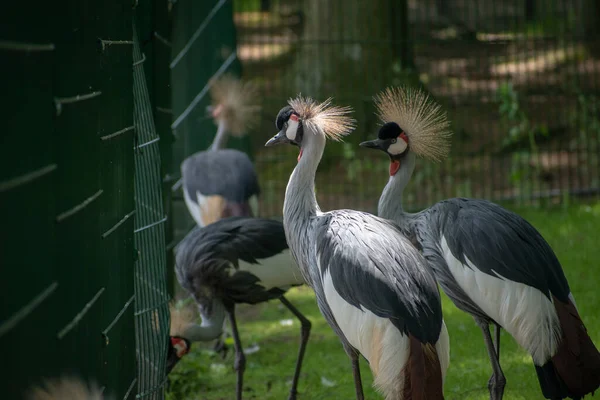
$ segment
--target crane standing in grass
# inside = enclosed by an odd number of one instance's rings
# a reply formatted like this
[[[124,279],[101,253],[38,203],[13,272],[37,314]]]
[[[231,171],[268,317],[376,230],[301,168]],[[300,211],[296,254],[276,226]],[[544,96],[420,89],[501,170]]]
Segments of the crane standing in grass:
[[[270,219],[239,217],[229,217],[201,228],[197,227],[188,234],[176,248],[176,274],[178,282],[195,300],[202,318],[202,325],[192,323],[176,324],[177,331],[171,333],[171,344],[167,365],[168,372],[190,349],[191,342],[213,340],[220,336],[226,314],[231,324],[236,354],[234,367],[237,372],[237,382],[236,395],[238,400],[242,398],[243,375],[245,368],[245,359],[235,317],[235,303],[256,304],[278,298],[298,319],[301,325],[301,342],[289,399],[296,399],[298,381],[303,358],[311,327],[310,321],[283,296],[290,287],[304,284],[302,276],[290,256],[282,223]]]
[[[504,328],[532,357],[543,394],[547,399],[580,398],[600,387],[600,354],[588,335],[580,316],[561,266],[551,248],[534,227],[518,215],[488,201],[462,198],[444,200],[421,212],[414,214],[404,212],[402,206],[402,194],[413,172],[417,155],[439,162],[448,154],[450,146],[449,124],[439,105],[430,100],[424,92],[412,89],[395,88],[388,89],[376,97],[378,112],[384,124],[379,131],[378,139],[361,143],[361,146],[385,151],[390,157],[389,180],[379,201],[379,216],[397,222],[403,230],[422,250],[443,289],[458,308],[471,314],[482,331],[493,370],[489,383],[491,400],[498,400],[502,398],[506,380],[500,366],[500,328]],[[490,322],[496,326],[495,348],[489,330]]]
[[[320,104],[309,98],[297,97],[281,110],[276,119],[277,135],[267,142],[266,146],[289,142],[300,147],[298,163],[291,176],[285,193],[284,210],[284,224],[286,236],[293,256],[308,284],[314,289],[320,310],[341,341],[351,360],[357,400],[364,398],[358,360],[359,352],[368,360],[375,379],[375,385],[389,400],[408,399],[443,399],[443,381],[449,361],[449,339],[442,316],[440,295],[434,277],[422,256],[401,233],[395,224],[367,213],[351,210],[321,211],[316,200],[314,188],[315,174],[325,147],[326,137],[338,140],[353,129],[354,121],[346,115],[351,109],[330,106],[329,100]]]
[[[224,149],[229,134],[242,137],[258,116],[260,109],[256,104],[256,94],[253,86],[226,75],[213,83],[211,87],[212,106],[208,109],[218,128],[210,149],[198,152],[185,159],[181,165],[183,191],[185,203],[191,215],[199,226],[204,226],[228,216],[256,216],[258,207],[257,198],[260,192],[257,176],[253,165],[246,153],[233,149]]]

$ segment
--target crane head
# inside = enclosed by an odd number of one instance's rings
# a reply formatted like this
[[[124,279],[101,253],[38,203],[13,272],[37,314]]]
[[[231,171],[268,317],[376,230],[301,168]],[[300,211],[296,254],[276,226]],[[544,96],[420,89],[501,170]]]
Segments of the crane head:
[[[251,82],[242,80],[229,74],[226,74],[218,78],[212,80],[210,89],[211,97],[211,105],[206,108],[207,116],[213,119],[217,125],[223,124],[228,133],[239,137],[245,135],[248,129],[253,128],[256,124],[259,118],[261,107],[256,100],[258,97],[258,88]]]
[[[302,156],[302,141],[305,135],[304,134],[307,129],[315,135],[320,135],[330,140],[341,141],[342,137],[349,134],[355,128],[355,120],[348,115],[353,111],[350,107],[340,107],[331,105],[331,98],[320,103],[309,97],[298,96],[288,101],[288,105],[282,108],[279,112],[276,119],[276,126],[279,132],[264,145],[271,146],[283,143],[289,143],[300,147],[299,161]]]
[[[374,98],[378,116],[384,125],[380,129],[378,139],[385,142],[365,142],[360,145],[364,147],[380,148],[388,153],[391,157],[400,154],[408,154],[408,150],[415,155],[436,162],[440,162],[448,156],[450,149],[450,141],[452,134],[446,113],[438,103],[430,98],[424,90],[408,87],[390,87],[381,92]],[[404,133],[404,143],[399,142]],[[396,139],[396,143],[391,143],[392,139]]]
[[[400,167],[401,159],[408,153],[409,147],[409,140],[407,135],[397,123],[393,122],[388,122],[380,128],[377,139],[360,143],[360,146],[363,147],[381,150],[389,155],[391,163],[390,166],[390,175],[392,176],[396,174]]]
[[[279,132],[265,144],[266,147],[270,146],[287,143],[298,146],[302,143],[303,129],[302,121],[291,106],[284,106],[279,112],[276,119],[275,124]]]
[[[176,336],[170,336],[166,367],[168,375],[174,367],[181,359],[181,358],[191,350],[191,342],[184,338]]]

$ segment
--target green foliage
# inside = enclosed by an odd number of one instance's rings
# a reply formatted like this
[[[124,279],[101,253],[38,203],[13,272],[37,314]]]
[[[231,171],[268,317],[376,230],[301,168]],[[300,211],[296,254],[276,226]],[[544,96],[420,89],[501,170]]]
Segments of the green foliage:
[[[591,178],[590,185],[594,187],[600,186],[600,171],[598,171],[600,164],[600,97],[593,95],[578,94],[578,106],[570,115],[570,125],[578,132],[570,143],[571,150],[586,149],[578,154],[581,162],[582,173],[586,174]]]
[[[364,172],[383,173],[383,169],[381,167],[386,164],[382,162],[375,163],[369,158],[361,158],[357,157],[357,147],[355,144],[347,143],[343,143],[342,146],[343,150],[342,155],[346,166],[347,180],[351,182],[356,182],[361,179]],[[360,149],[359,151],[364,151],[364,149]]]
[[[578,106],[572,114],[571,112],[570,121],[571,125],[575,127],[578,131],[578,139],[581,145],[587,145],[591,142],[600,143],[600,98],[595,95],[590,95],[578,94]]]
[[[261,0],[236,0],[233,2],[234,12],[257,12],[261,11]],[[280,6],[281,0],[270,0],[270,5],[271,9],[277,10]]]
[[[597,311],[600,295],[596,286],[600,278],[597,262],[600,257],[600,249],[597,245],[597,228],[600,223],[600,203],[590,205],[572,206],[567,209],[538,210],[534,209],[522,209],[516,210],[535,226],[552,246],[562,264],[586,327],[594,343],[600,343],[600,315]],[[299,341],[299,322],[276,301],[255,306],[239,308],[239,322],[241,338],[247,348],[257,343],[261,350],[247,356],[244,397],[250,399],[278,400],[287,398]],[[352,375],[349,362],[337,338],[319,313],[313,294],[307,287],[290,290],[287,297],[312,321],[313,325],[299,384],[300,399],[354,399]],[[477,400],[489,400],[487,385],[491,370],[480,332],[469,315],[459,310],[443,295],[443,310],[450,337],[451,360],[445,385],[446,399]],[[217,400],[234,398],[235,381],[232,350],[223,361],[211,351],[210,343],[204,346],[195,344],[191,352],[175,368],[169,377],[170,385],[167,400]],[[542,399],[531,359],[506,332],[502,332],[502,348],[501,361],[507,380],[505,398],[513,400]],[[382,399],[372,388],[372,376],[367,363],[362,360],[361,364],[365,397],[369,399]]]
[[[579,128],[584,139],[591,136],[595,139],[600,141],[600,100],[598,96],[594,95],[588,95],[580,94],[578,97],[578,102],[579,108],[577,113],[575,122]]]
[[[537,151],[537,145],[535,139],[536,132],[545,136],[548,136],[548,128],[544,125],[536,125],[531,123],[526,113],[521,107],[518,93],[514,89],[511,82],[506,82],[500,85],[496,93],[496,99],[499,103],[499,112],[502,119],[509,127],[508,136],[504,138],[502,143],[503,147],[507,147],[516,143],[520,142],[526,137],[529,142],[529,149],[532,153]]]
[[[528,37],[542,36],[565,35],[572,33],[577,30],[580,21],[577,17],[572,9],[568,9],[567,16],[559,16],[548,14],[537,20],[521,25],[523,33],[527,34]]]
[[[415,67],[410,65],[404,67],[401,60],[397,60],[391,64],[391,68],[390,72],[391,78],[391,84],[394,86],[405,86],[420,87],[422,86],[420,77],[419,72]]]
[[[539,173],[539,168],[537,165],[531,166],[529,162],[534,154],[538,153],[538,147],[536,141],[536,135],[548,136],[548,129],[546,125],[538,125],[531,123],[529,118],[521,106],[518,92],[514,88],[511,82],[505,82],[499,86],[495,96],[499,104],[499,113],[502,121],[508,128],[508,134],[501,143],[502,149],[518,146],[517,150],[513,151],[511,156],[510,177],[511,183],[518,188],[520,194],[519,201],[522,201],[525,197],[533,192],[533,187]],[[527,147],[521,148],[520,143],[527,143]]]

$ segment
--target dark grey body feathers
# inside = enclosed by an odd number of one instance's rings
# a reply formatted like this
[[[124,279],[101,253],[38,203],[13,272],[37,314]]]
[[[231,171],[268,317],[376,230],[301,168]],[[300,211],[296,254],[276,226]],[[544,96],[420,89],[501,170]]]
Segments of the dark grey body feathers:
[[[258,180],[254,166],[248,156],[243,152],[233,149],[210,150],[198,152],[184,160],[181,165],[183,188],[195,203],[198,192],[205,196],[219,195],[230,202],[239,203],[247,202],[250,197],[260,194],[260,190]]]
[[[426,257],[438,274],[444,276],[449,273],[441,254],[439,244],[443,235],[453,256],[466,265],[467,258],[483,273],[496,277],[500,275],[506,279],[536,288],[550,299],[551,294],[566,303],[570,292],[569,286],[561,266],[552,249],[535,228],[521,217],[489,201],[461,198],[454,198],[442,201],[419,214],[410,222],[411,230],[422,248]],[[461,288],[452,287],[447,294],[458,299],[457,306],[465,302],[464,298],[452,296],[452,292]],[[446,289],[445,283],[443,278],[440,284]],[[471,307],[478,309],[473,303]]]
[[[233,217],[220,220],[202,228],[196,227],[186,236],[176,249],[176,272],[177,278],[182,287],[192,294],[199,305],[209,307],[214,298],[218,298],[227,306],[237,303],[245,303],[254,304],[279,297],[288,289],[275,287],[267,290],[260,283],[260,279],[250,271],[239,270],[240,260],[254,265],[261,259],[265,259],[279,254],[288,248],[282,223],[270,219],[239,217]]]
[[[578,399],[598,388],[600,384],[600,354],[588,335],[575,306],[566,277],[554,252],[536,229],[523,218],[489,201],[463,198],[454,198],[439,202],[430,208],[419,213],[398,215],[392,219],[401,223],[406,234],[410,235],[422,250],[444,291],[459,308],[473,315],[477,320],[497,323],[512,334],[532,355],[542,392],[546,398],[559,399],[568,397]],[[524,289],[519,289],[521,297],[505,298],[495,310],[500,310],[509,303],[518,304],[513,310],[517,315],[512,315],[502,321],[496,321],[482,310],[471,298],[496,288],[471,286],[463,291],[449,268],[450,257],[443,253],[443,238],[452,256],[465,268],[476,269],[483,274],[512,283],[518,283],[538,290],[547,300],[548,308]],[[555,347],[549,347],[557,329],[563,332]],[[519,322],[526,314],[529,319]],[[521,328],[526,324],[531,326],[526,329]]]

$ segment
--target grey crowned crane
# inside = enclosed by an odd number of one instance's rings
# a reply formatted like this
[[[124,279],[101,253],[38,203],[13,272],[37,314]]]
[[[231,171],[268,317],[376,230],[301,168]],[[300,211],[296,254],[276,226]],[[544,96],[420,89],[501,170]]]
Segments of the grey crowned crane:
[[[234,149],[222,149],[226,144],[228,135],[242,136],[257,117],[260,110],[259,106],[255,105],[256,99],[254,87],[235,78],[226,75],[213,83],[211,87],[212,106],[210,112],[218,127],[217,132],[210,148],[191,155],[182,162],[181,167],[184,200],[189,212],[199,226],[204,226],[222,218],[230,216],[252,216],[257,214],[257,198],[260,192],[258,180],[253,164],[246,154]]]
[[[351,361],[357,399],[364,399],[359,367],[359,352],[367,359],[374,376],[374,386],[389,399],[443,399],[443,382],[449,362],[449,339],[442,316],[441,300],[435,279],[422,256],[402,234],[394,223],[367,213],[351,210],[321,211],[316,200],[314,186],[315,174],[326,144],[326,137],[337,141],[353,129],[354,121],[347,114],[351,109],[331,106],[329,100],[319,104],[312,99],[299,97],[289,101],[289,105],[280,110],[275,122],[279,133],[267,142],[266,146],[289,143],[300,147],[298,162],[287,185],[283,210],[285,234],[292,254],[306,281],[314,290],[320,311],[339,338]]]
[[[413,214],[404,212],[402,206],[402,194],[412,175],[417,155],[438,162],[447,155],[450,145],[449,124],[439,105],[429,99],[424,92],[408,88],[390,88],[375,97],[378,113],[383,123],[377,139],[361,143],[361,146],[384,151],[390,158],[389,180],[379,201],[378,212],[381,217],[395,221],[423,252],[444,291],[458,308],[472,315],[483,333],[493,372],[489,384],[491,399],[501,399],[506,381],[500,365],[500,328],[504,328],[532,357],[543,395],[548,399],[580,398],[598,388],[600,384],[600,355],[587,333],[559,261],[548,244],[532,225],[518,215],[488,201],[463,198],[455,198],[442,201],[423,211]],[[496,326],[495,348],[490,333],[489,324]]]
[[[26,400],[109,400],[103,394],[102,390],[95,384],[87,384],[79,378],[66,376],[59,378],[45,380],[43,384],[32,388],[28,392],[25,396]]]
[[[243,376],[245,368],[245,360],[235,315],[235,305],[239,303],[255,304],[277,299],[293,313],[301,324],[301,341],[289,399],[296,399],[298,381],[303,358],[311,327],[310,321],[283,296],[290,287],[305,284],[302,276],[290,256],[282,223],[274,220],[244,217],[228,217],[201,228],[197,227],[188,234],[176,248],[176,276],[179,283],[193,298],[197,304],[202,320],[202,325],[191,323],[179,330],[179,334],[172,334],[167,367],[169,372],[189,349],[192,342],[213,340],[220,336],[226,314],[231,325],[236,354],[234,366],[237,373],[236,399],[242,399]]]

